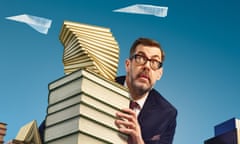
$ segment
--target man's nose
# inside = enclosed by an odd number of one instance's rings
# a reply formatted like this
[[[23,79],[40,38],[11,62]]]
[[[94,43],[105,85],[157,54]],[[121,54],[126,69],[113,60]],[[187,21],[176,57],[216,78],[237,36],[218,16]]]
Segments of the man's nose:
[[[144,63],[144,67],[149,68],[147,69],[151,69],[151,65],[150,62],[152,61],[147,60],[145,64]]]

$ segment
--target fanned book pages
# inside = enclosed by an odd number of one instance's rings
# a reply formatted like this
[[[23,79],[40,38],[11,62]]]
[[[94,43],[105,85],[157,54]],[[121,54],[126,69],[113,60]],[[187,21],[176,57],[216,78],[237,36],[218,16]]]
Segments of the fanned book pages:
[[[119,47],[117,42],[113,36],[110,29],[102,27],[96,26],[67,21],[64,21],[60,34],[60,40],[64,47],[63,61],[65,74],[69,74],[72,72],[82,68],[89,69],[111,80],[114,80],[116,76],[119,59]],[[89,59],[94,62],[85,64],[82,59]]]

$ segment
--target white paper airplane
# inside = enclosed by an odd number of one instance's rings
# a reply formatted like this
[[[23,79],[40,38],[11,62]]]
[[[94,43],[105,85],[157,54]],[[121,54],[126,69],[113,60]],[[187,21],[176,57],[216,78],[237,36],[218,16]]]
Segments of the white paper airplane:
[[[6,19],[13,20],[19,22],[25,23],[33,28],[37,31],[41,33],[46,34],[48,33],[48,30],[51,26],[52,20],[40,17],[28,15],[27,14],[23,14],[21,15],[14,16],[8,17],[6,17]]]
[[[123,12],[128,13],[143,14],[152,15],[160,17],[166,17],[167,15],[168,7],[164,7],[151,5],[141,4],[134,4],[136,5],[129,6],[127,7],[114,10],[112,11],[117,12]]]

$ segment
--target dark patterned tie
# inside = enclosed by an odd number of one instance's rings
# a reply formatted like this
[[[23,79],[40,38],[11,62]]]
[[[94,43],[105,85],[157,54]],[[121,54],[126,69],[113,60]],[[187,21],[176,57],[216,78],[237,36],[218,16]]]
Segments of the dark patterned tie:
[[[140,107],[138,103],[134,101],[131,100],[129,106],[129,108],[133,110],[136,109],[140,109]]]

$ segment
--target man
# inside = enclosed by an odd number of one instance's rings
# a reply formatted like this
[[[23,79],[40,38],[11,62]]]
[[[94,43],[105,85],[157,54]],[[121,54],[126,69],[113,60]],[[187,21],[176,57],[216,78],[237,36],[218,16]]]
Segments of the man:
[[[132,109],[128,108],[122,109],[122,111],[116,113],[117,118],[115,122],[118,127],[120,132],[130,135],[129,136],[128,144],[172,144],[175,132],[176,127],[176,123],[177,111],[170,103],[157,92],[153,87],[156,81],[160,79],[163,73],[163,67],[162,67],[165,55],[159,43],[153,40],[146,38],[138,38],[133,44],[130,50],[130,54],[129,59],[125,61],[126,76],[117,77],[116,81],[121,84],[127,86],[129,90],[131,100],[135,102],[139,105],[137,108]]]

